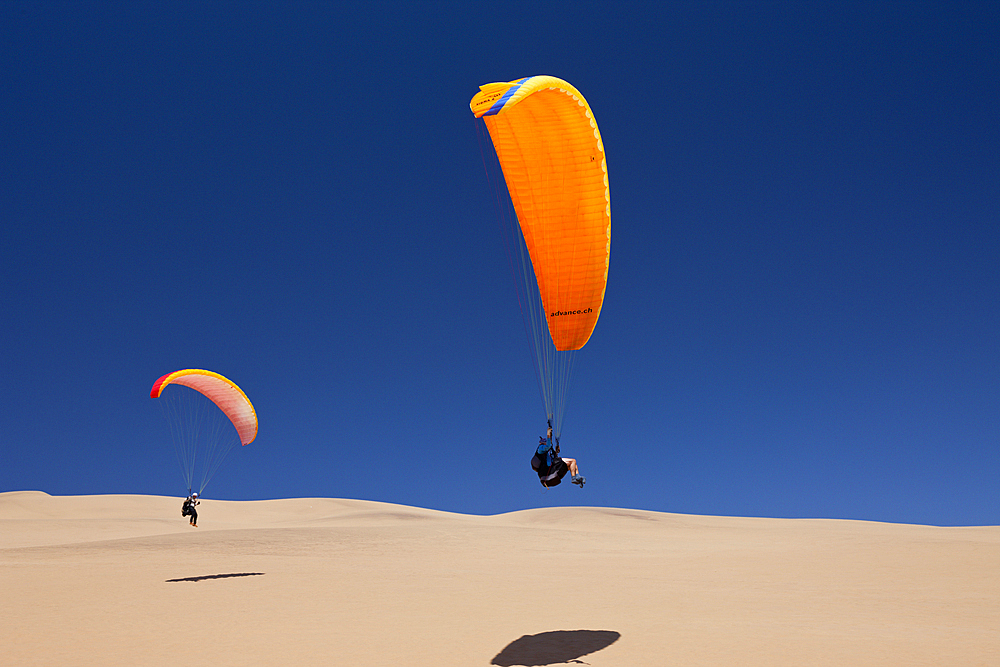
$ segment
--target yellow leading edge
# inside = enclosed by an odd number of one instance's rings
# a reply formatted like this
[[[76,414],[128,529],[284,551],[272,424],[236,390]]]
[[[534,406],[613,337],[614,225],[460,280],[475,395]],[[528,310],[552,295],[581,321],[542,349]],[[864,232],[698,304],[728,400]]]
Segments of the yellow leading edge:
[[[490,133],[534,268],[550,336],[558,351],[579,350],[590,338],[601,311],[608,276],[611,228],[609,183],[603,142],[591,109],[579,91],[565,81],[551,76],[537,76],[506,83],[483,84],[469,105],[476,117],[482,117]]]

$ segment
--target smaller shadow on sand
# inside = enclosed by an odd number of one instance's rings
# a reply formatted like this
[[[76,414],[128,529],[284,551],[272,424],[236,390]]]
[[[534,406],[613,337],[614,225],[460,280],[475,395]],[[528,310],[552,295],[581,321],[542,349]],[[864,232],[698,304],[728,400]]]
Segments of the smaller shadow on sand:
[[[491,664],[506,667],[520,666],[529,667],[573,662],[581,664],[587,664],[577,658],[604,649],[612,644],[620,638],[620,633],[613,631],[575,630],[573,631],[554,631],[531,635],[525,635],[511,643],[492,659]]]
[[[265,573],[257,572],[250,572],[246,573],[232,573],[224,574],[206,575],[166,580],[166,582],[200,581],[214,579],[257,576],[261,576]]]

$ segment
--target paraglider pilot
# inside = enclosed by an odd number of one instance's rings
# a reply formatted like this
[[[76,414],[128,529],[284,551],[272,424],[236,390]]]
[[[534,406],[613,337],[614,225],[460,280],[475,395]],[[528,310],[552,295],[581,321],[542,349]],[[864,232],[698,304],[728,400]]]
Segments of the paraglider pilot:
[[[558,485],[568,471],[571,475],[571,482],[583,488],[586,479],[579,474],[578,466],[575,459],[561,457],[558,439],[553,443],[551,420],[548,422],[547,436],[540,436],[540,440],[531,462],[532,467],[538,475],[542,485],[548,488]]]
[[[194,492],[185,500],[182,506],[182,516],[190,516],[190,525],[197,527],[197,517],[198,515],[195,507],[200,504],[197,492]]]

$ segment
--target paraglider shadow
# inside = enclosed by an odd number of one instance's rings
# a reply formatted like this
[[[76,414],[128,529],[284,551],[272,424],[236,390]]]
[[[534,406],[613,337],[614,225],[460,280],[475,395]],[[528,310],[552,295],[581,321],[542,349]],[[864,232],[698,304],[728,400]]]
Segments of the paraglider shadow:
[[[520,666],[529,667],[573,662],[581,664],[587,664],[577,658],[607,648],[621,637],[620,633],[613,631],[576,630],[572,631],[553,631],[532,635],[525,635],[511,643],[492,659],[491,664],[506,667]]]
[[[211,579],[231,578],[238,577],[261,576],[265,573],[257,572],[250,572],[246,573],[233,573],[225,574],[205,575],[174,579],[165,580],[166,582],[199,581]]]

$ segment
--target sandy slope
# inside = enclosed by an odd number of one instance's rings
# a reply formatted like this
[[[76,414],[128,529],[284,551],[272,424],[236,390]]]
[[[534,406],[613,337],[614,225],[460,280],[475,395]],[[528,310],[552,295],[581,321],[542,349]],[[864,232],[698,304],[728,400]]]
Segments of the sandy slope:
[[[945,528],[846,521],[697,517],[618,509],[566,508],[527,511],[489,517],[468,516],[366,501],[305,499],[246,502],[204,501],[197,530],[179,516],[180,499],[144,496],[52,497],[40,492],[0,493],[0,665],[317,665],[386,666],[590,664],[594,665],[911,665],[1000,666],[1000,527]]]

